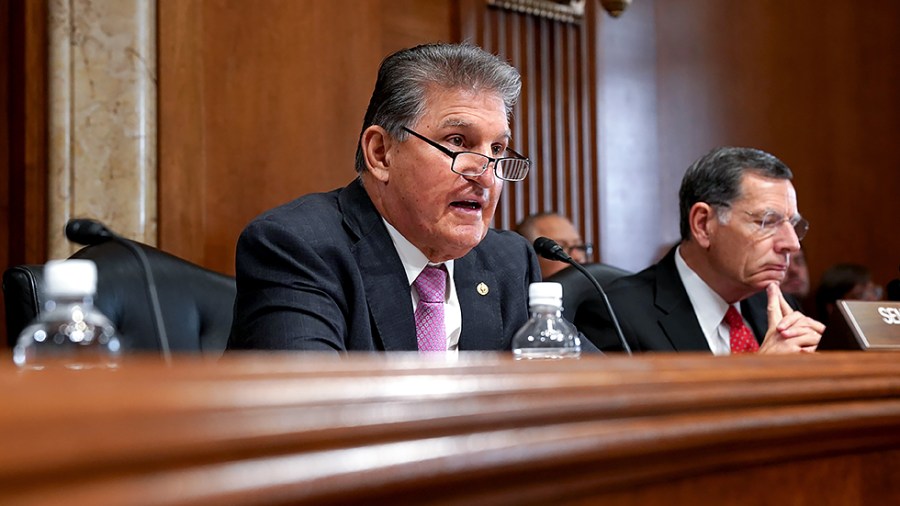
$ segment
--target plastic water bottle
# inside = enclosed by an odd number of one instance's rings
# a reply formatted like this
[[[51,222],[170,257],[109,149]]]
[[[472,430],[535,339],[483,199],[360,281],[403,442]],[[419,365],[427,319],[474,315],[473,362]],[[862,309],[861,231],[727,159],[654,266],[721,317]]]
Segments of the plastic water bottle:
[[[48,299],[44,309],[30,325],[23,330],[13,351],[13,361],[22,368],[41,369],[51,365],[57,365],[75,369],[115,367],[121,354],[121,343],[110,320],[93,305],[97,282],[97,268],[92,260],[58,260],[45,263],[44,270],[44,292]]]
[[[578,358],[582,349],[577,329],[562,316],[562,286],[558,283],[532,283],[529,287],[529,304],[531,315],[529,319],[513,338],[512,343],[513,356],[518,360],[527,359],[549,359]]]

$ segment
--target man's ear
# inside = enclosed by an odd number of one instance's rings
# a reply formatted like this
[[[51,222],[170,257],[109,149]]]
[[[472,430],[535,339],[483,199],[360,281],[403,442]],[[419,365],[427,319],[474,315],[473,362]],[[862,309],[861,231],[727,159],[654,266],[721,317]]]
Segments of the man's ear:
[[[372,125],[365,129],[360,140],[364,159],[368,170],[376,180],[387,183],[389,179],[389,172],[391,164],[391,147],[395,141],[391,135],[383,128],[376,125]]]
[[[689,214],[689,224],[692,237],[700,247],[707,249],[710,244],[710,238],[712,233],[718,225],[718,217],[715,208],[704,202],[697,202],[691,208]]]

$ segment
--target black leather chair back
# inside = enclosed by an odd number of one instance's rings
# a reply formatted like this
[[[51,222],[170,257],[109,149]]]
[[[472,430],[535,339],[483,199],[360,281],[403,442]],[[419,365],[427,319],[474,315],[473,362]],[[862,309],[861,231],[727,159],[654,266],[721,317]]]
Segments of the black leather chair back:
[[[14,346],[21,330],[32,321],[45,305],[45,301],[43,293],[43,265],[19,265],[7,269],[3,275],[3,286],[6,318],[7,344],[10,348]]]
[[[200,352],[217,356],[224,351],[230,331],[233,306],[236,291],[234,278],[204,268],[144,244],[134,243],[146,253],[154,277],[171,352]],[[155,329],[153,312],[142,267],[139,261],[128,248],[114,240],[78,250],[71,258],[91,259],[96,263],[98,271],[98,286],[94,303],[115,325],[123,342],[123,351],[160,351],[161,347]],[[12,345],[21,331],[44,307],[46,298],[43,293],[43,265],[22,265],[9,268],[3,275],[3,289],[5,297],[8,341]]]
[[[599,295],[591,282],[580,272],[572,267],[567,267],[544,281],[561,283],[563,290],[563,315],[568,321],[573,322],[579,306],[587,299]],[[598,281],[604,289],[614,280],[633,273],[626,270],[603,263],[589,263],[583,265]]]

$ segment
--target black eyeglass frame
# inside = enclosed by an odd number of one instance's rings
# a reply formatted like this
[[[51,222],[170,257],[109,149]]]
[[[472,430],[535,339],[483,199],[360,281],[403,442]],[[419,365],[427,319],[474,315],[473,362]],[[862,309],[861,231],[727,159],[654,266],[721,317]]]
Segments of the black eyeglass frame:
[[[514,157],[503,157],[495,158],[480,153],[468,151],[454,151],[442,145],[435,141],[416,132],[405,126],[401,129],[432,146],[451,158],[451,171],[465,177],[478,177],[485,173],[488,166],[492,164],[495,176],[500,179],[505,181],[516,182],[524,180],[530,171],[532,163],[529,158],[517,152],[508,146],[504,150],[516,156]],[[464,154],[473,154],[485,158],[489,161],[482,167],[482,171],[478,174],[463,174],[454,170],[456,160],[458,156]],[[526,170],[522,177],[517,179],[504,177],[497,171],[498,164],[505,160],[522,161],[526,163]]]
[[[593,255],[593,244],[588,242],[586,243],[567,246],[562,246],[563,250],[571,256],[573,251],[577,250],[583,252],[586,257],[589,258]]]

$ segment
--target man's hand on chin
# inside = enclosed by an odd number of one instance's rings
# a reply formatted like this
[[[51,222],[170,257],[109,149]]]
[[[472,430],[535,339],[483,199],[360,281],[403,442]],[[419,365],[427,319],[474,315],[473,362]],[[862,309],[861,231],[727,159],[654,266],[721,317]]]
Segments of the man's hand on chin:
[[[764,340],[758,353],[781,353],[814,352],[819,344],[825,325],[793,309],[786,301],[777,283],[771,283],[767,288],[768,302],[767,306],[768,322],[768,329]]]

